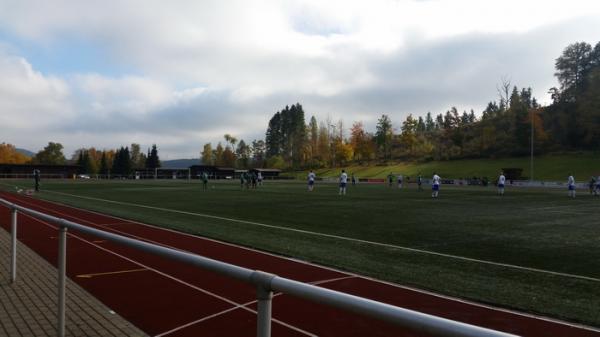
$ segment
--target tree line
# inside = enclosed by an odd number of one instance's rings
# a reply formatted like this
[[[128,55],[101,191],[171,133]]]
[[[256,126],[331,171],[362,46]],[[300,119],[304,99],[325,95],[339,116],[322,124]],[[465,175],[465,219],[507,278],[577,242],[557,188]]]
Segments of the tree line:
[[[561,86],[549,89],[552,99],[551,105],[543,106],[533,97],[531,88],[519,88],[503,77],[497,89],[498,98],[489,102],[478,117],[473,110],[460,112],[455,106],[435,116],[429,112],[423,116],[408,115],[396,129],[388,114],[382,114],[373,131],[366,131],[361,121],[354,121],[347,135],[342,119],[334,123],[329,119],[318,123],[314,116],[305,124],[305,112],[299,103],[276,112],[269,122],[266,133],[266,162],[282,168],[333,167],[356,163],[384,162],[394,160],[405,160],[420,161],[529,155],[532,144],[536,154],[541,154],[559,151],[588,150],[597,150],[600,143],[600,42],[593,47],[584,41],[568,45],[555,62],[556,76]]]
[[[31,164],[60,165],[71,164],[80,166],[79,173],[128,176],[137,170],[152,170],[161,166],[156,143],[149,148],[146,155],[142,152],[139,144],[132,143],[130,147],[126,146],[115,150],[98,150],[93,147],[89,148],[81,148],[75,151],[70,159],[67,159],[63,153],[63,145],[59,143],[49,142],[48,145],[31,157],[26,156],[18,152],[13,145],[4,143],[0,144],[0,163],[15,164]]]
[[[224,167],[239,168],[247,169],[248,168],[270,166],[265,160],[266,156],[265,151],[265,144],[264,140],[254,140],[250,143],[246,143],[243,139],[238,140],[237,138],[228,134],[224,134],[225,146],[219,141],[214,149],[211,143],[205,143],[200,155],[202,165],[211,165]]]

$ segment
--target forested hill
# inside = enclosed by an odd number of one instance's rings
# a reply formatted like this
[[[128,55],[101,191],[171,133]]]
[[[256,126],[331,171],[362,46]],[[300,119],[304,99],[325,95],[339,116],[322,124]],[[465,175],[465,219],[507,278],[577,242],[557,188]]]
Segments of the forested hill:
[[[541,106],[533,96],[531,88],[520,88],[503,79],[498,88],[498,98],[489,102],[485,110],[479,113],[472,110],[460,112],[455,106],[445,112],[434,116],[430,113],[420,116],[411,114],[398,126],[385,113],[380,117],[375,130],[365,130],[361,121],[355,121],[347,134],[343,121],[317,121],[313,116],[306,125],[304,108],[299,104],[288,106],[273,115],[267,129],[265,142],[268,165],[282,168],[333,167],[361,163],[369,163],[405,160],[418,161],[459,159],[468,158],[490,158],[525,155],[530,153],[532,144],[536,155],[563,151],[586,150],[598,151],[600,144],[600,42],[593,46],[585,42],[577,42],[566,47],[555,63],[555,74],[559,86],[549,89],[553,102],[547,106]]]

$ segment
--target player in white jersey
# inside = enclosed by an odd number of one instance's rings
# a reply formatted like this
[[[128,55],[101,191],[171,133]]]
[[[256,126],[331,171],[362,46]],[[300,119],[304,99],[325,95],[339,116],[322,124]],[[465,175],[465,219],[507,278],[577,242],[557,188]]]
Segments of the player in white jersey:
[[[504,191],[506,179],[502,171],[501,170],[497,185],[499,195],[504,195]]]
[[[437,198],[439,193],[440,185],[441,181],[441,177],[439,176],[434,172],[434,174],[432,180],[432,198]]]
[[[308,191],[313,191],[316,174],[311,170],[308,175]]]
[[[403,182],[403,175],[401,174],[400,173],[397,177],[398,188],[402,188]]]
[[[348,176],[343,169],[339,179],[340,182],[339,195],[345,195],[346,193],[346,189]]]
[[[576,197],[575,184],[575,180],[572,174],[569,174],[568,179],[568,183],[567,181],[568,187],[568,193],[569,197],[575,198]]]

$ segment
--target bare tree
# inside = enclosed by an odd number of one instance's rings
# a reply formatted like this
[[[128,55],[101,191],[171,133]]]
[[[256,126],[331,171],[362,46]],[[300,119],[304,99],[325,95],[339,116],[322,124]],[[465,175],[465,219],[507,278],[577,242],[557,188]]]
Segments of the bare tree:
[[[505,75],[501,77],[501,84],[497,85],[497,91],[499,95],[500,101],[499,106],[502,111],[506,110],[510,104],[510,93],[511,81],[509,77]]]

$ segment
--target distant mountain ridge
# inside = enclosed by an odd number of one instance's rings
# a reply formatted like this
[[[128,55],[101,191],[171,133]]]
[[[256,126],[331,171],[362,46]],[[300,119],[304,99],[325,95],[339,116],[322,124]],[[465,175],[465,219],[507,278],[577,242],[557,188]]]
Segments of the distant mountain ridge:
[[[15,150],[20,153],[29,157],[31,157],[35,156],[35,153],[25,149],[17,148]]]
[[[185,159],[167,160],[161,161],[161,167],[164,168],[172,168],[181,169],[188,168],[193,165],[199,165],[201,162],[199,158],[195,158],[197,159]]]

